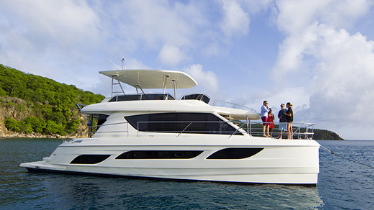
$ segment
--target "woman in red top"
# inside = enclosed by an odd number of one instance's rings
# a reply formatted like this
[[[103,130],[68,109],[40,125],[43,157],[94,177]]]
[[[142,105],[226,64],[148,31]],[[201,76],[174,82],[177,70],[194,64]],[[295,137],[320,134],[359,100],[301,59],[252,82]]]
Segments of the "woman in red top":
[[[268,135],[271,136],[272,136],[272,132],[274,127],[274,122],[273,124],[274,120],[274,115],[272,113],[272,109],[270,109],[270,111],[268,113],[268,121],[269,131]]]

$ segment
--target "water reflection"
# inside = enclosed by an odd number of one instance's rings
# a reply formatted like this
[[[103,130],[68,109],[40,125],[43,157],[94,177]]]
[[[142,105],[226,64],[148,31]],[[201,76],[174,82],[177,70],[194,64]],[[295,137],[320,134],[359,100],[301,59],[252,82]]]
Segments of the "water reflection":
[[[271,209],[278,208],[310,209],[323,206],[323,202],[320,198],[316,187],[291,186],[277,185],[247,185],[227,184],[204,182],[183,182],[152,180],[117,178],[52,174],[33,174],[34,178],[42,179],[40,188],[48,192],[46,198],[54,208],[61,208],[65,209],[94,207],[92,208],[106,208],[110,207],[119,208],[176,208],[184,209],[199,208],[250,209],[267,208]]]

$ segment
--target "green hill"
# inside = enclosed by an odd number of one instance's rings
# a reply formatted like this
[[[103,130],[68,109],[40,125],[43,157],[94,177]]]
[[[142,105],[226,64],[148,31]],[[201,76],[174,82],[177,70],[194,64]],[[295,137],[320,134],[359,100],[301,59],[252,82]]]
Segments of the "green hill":
[[[78,112],[76,105],[78,103],[86,105],[99,102],[103,100],[104,96],[81,90],[73,85],[62,84],[50,79],[35,75],[25,73],[10,67],[6,66],[0,64],[0,136],[5,136],[8,132],[12,132],[28,134],[34,133],[46,135],[57,134],[64,136],[72,135],[77,130],[79,126],[85,124],[84,120]]]
[[[344,139],[340,137],[337,133],[327,130],[320,129],[316,129],[315,128],[314,133],[313,139],[318,140],[344,140]]]

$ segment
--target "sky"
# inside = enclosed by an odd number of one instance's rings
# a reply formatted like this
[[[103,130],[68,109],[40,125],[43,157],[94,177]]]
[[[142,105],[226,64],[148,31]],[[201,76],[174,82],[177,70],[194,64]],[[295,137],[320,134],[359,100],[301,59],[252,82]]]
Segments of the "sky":
[[[367,0],[216,0],[183,0],[179,1],[165,0],[119,0],[115,1],[81,0],[50,1],[44,0],[0,0],[0,63],[28,73],[50,78],[62,83],[75,85],[79,88],[108,96],[110,92],[110,79],[97,72],[105,70],[117,70],[122,65],[120,59],[125,58],[125,69],[158,69],[183,71],[195,78],[199,85],[191,89],[177,91],[178,96],[189,93],[205,93],[211,97],[211,104],[215,100],[227,101],[253,108],[259,112],[263,101],[267,100],[276,114],[281,103],[291,102],[294,106],[294,122],[305,122],[316,123],[316,128],[332,130],[347,140],[374,140],[371,134],[374,127],[374,113],[370,108],[374,101],[374,2]],[[134,88],[126,87],[125,92],[130,93],[135,92]]]

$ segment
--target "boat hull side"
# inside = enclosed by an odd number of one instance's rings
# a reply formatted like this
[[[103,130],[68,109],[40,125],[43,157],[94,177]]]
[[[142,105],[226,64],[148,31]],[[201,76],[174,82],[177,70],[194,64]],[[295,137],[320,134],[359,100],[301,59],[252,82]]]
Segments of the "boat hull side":
[[[212,154],[217,151],[227,148],[234,147],[260,147],[247,145],[235,146],[185,146],[183,150],[197,150],[204,151],[201,155],[190,159],[115,159],[121,154],[127,151],[140,150],[179,150],[180,146],[171,145],[135,146],[127,146],[103,147],[82,146],[70,147],[61,146],[56,149],[51,156],[46,158],[42,161],[21,164],[20,166],[32,170],[44,170],[60,172],[83,173],[103,175],[108,175],[132,177],[142,177],[168,179],[193,180],[227,182],[254,183],[293,184],[317,184],[319,169],[319,147],[310,145],[306,146],[263,146],[264,150],[257,154],[248,158],[231,160],[225,159],[206,159]],[[71,161],[80,154],[110,154],[109,158],[97,164],[71,164]]]
[[[123,173],[115,173],[89,172],[92,170],[80,170],[76,171],[62,170],[57,170],[50,168],[28,166],[27,169],[31,172],[49,172],[56,173],[79,174],[86,175],[105,176],[109,176],[133,178],[144,178],[168,180],[199,181],[224,182],[237,183],[260,184],[280,184],[303,185],[316,185],[318,181],[318,174],[313,173],[311,174],[252,174],[230,175],[217,175],[201,176],[203,175],[195,176],[172,176],[140,175],[131,175]],[[125,168],[124,170],[128,172]]]

